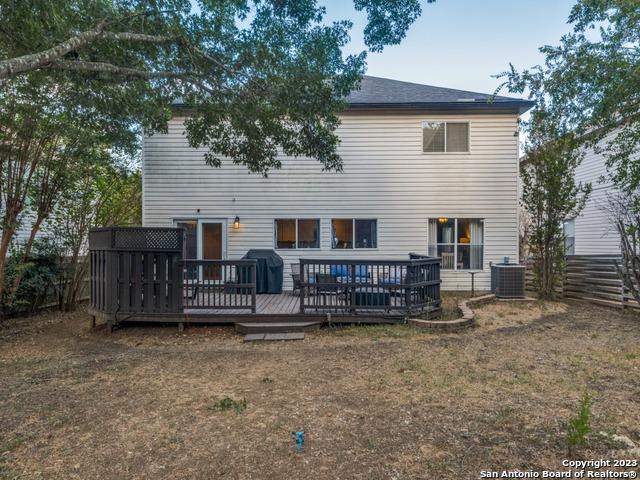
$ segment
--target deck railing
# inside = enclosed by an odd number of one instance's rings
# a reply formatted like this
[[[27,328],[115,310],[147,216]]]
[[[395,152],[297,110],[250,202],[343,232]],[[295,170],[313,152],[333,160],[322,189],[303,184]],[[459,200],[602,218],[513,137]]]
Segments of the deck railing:
[[[183,273],[183,293],[185,309],[232,310],[249,309],[252,313],[256,313],[256,260],[202,260],[191,259],[181,261]]]
[[[371,314],[407,315],[429,309],[438,309],[440,305],[440,259],[412,254],[408,260],[352,260],[300,259],[301,280],[300,285],[300,312],[317,311],[354,314],[361,312]]]
[[[219,314],[232,314],[239,310],[257,313],[256,290],[257,260],[183,260],[184,230],[180,228],[133,228],[113,227],[92,230],[90,234],[91,298],[91,311],[104,317],[113,324],[125,319],[150,319],[185,318],[193,312],[193,318]],[[440,259],[411,254],[407,260],[300,260],[301,270],[300,312],[335,312],[343,315],[404,316],[427,309],[440,308]]]

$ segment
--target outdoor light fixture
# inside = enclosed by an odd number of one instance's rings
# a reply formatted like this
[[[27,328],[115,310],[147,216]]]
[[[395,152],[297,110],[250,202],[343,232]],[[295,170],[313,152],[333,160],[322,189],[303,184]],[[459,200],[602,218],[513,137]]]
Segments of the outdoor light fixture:
[[[239,216],[236,216],[233,223],[233,228],[235,229],[239,229],[240,227],[240,221]]]
[[[445,217],[440,217],[439,219],[438,217],[438,222],[444,224],[442,223],[447,223],[449,219]]]

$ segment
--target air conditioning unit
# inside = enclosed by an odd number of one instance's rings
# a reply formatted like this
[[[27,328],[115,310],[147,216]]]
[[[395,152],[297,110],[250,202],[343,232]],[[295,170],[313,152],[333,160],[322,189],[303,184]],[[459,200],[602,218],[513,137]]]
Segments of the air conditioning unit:
[[[491,289],[495,294],[497,298],[525,298],[525,266],[523,265],[509,263],[507,258],[505,258],[505,263],[491,264]]]

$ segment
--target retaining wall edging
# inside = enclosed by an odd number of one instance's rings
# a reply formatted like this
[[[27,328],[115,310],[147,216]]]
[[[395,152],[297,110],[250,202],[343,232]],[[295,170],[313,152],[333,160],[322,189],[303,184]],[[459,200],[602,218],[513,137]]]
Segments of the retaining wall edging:
[[[495,294],[488,294],[461,301],[458,305],[458,310],[461,316],[460,318],[453,320],[435,320],[409,319],[408,324],[425,329],[444,331],[456,331],[471,327],[475,321],[475,313],[472,308],[483,305],[495,300]]]

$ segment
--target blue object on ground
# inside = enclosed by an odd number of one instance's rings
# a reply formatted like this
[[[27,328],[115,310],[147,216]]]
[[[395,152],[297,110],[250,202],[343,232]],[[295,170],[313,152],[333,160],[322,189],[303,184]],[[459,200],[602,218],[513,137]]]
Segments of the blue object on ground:
[[[299,453],[302,449],[304,442],[304,438],[305,432],[303,431],[298,431],[296,432],[290,432],[295,436],[296,448]]]

